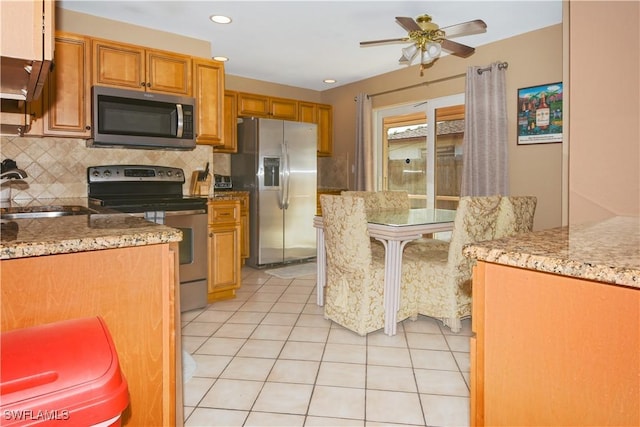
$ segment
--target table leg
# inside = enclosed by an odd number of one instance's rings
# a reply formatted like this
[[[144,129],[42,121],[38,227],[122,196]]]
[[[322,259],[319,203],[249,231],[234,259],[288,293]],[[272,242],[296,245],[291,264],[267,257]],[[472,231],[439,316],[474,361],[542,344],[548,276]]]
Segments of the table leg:
[[[324,302],[324,288],[326,281],[326,257],[324,237],[323,228],[316,228],[317,242],[317,254],[316,258],[317,268],[317,305],[323,306]]]
[[[400,305],[400,301],[402,266],[402,250],[406,242],[393,240],[376,239],[382,242],[385,247],[385,269],[384,300],[385,322],[384,330],[385,334],[392,336],[396,334],[397,326],[397,315]]]

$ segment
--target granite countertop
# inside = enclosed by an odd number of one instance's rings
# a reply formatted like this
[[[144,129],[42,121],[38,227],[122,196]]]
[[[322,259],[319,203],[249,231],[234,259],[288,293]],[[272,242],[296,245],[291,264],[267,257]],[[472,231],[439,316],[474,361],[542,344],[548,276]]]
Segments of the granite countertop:
[[[209,199],[213,201],[216,200],[231,200],[236,199],[240,197],[244,197],[249,195],[249,192],[247,191],[225,190],[223,191],[215,191],[212,197],[210,195]]]
[[[595,223],[574,225],[522,234],[502,239],[472,244],[465,247],[463,251],[467,257],[484,261],[601,282],[640,288],[640,217],[614,217]]]
[[[104,210],[97,214],[83,215],[74,215],[51,218],[1,220],[0,245],[0,259],[8,259],[98,250],[157,244],[182,241],[182,234],[180,230],[150,222],[141,217]],[[33,201],[28,203],[12,202],[11,207],[22,206],[70,205],[87,207],[87,199],[53,199]]]

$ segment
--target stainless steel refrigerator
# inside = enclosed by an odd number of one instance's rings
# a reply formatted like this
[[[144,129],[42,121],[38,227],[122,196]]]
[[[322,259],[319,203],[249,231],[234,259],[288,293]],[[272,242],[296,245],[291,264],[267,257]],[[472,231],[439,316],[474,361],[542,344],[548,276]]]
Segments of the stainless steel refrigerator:
[[[238,153],[231,155],[231,173],[234,190],[249,191],[250,245],[250,254],[246,264],[257,267],[304,260],[316,257],[316,235],[312,220],[316,212],[317,166],[317,124],[258,118],[244,118],[238,125]]]

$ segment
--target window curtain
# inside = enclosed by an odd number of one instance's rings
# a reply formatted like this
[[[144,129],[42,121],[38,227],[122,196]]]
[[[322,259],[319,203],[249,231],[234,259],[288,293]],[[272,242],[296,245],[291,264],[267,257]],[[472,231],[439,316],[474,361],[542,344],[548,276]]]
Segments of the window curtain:
[[[465,107],[465,130],[463,142],[463,168],[462,175],[461,196],[508,195],[508,152],[505,68],[502,63],[494,63],[487,67],[469,67],[466,76]]]
[[[359,191],[374,191],[374,178],[373,174],[374,166],[374,154],[372,138],[372,103],[370,98],[367,94],[359,93],[356,98],[357,107],[356,118],[355,168],[355,181],[354,190]]]

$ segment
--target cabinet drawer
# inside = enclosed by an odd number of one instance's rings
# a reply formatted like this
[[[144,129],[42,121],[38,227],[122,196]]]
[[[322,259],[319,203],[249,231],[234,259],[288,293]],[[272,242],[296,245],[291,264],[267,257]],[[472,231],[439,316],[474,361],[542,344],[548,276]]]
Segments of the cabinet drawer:
[[[209,223],[211,224],[232,223],[239,222],[240,218],[240,214],[239,203],[235,203],[231,202],[220,205],[209,206]]]

